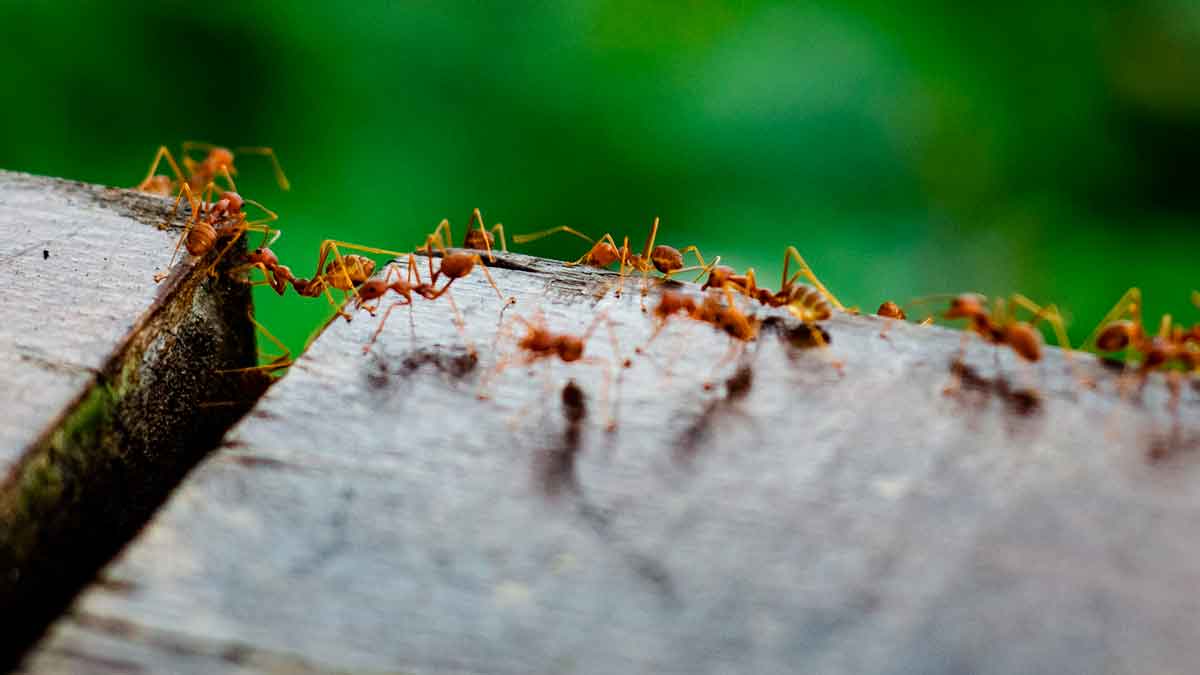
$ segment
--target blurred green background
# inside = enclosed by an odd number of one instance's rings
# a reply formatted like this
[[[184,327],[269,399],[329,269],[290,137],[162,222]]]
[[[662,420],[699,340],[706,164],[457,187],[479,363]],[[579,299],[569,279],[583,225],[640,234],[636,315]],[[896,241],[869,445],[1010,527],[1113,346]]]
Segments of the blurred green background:
[[[996,295],[1016,291],[1063,306],[1078,342],[1126,288],[1139,284],[1147,294],[1147,312],[1196,317],[1187,297],[1197,279],[1200,145],[1200,4],[1193,0],[1068,3],[849,2],[841,5],[755,2],[348,3],[315,8],[295,3],[0,3],[5,101],[0,136],[0,167],[124,186],[140,181],[157,146],[194,138],[229,145],[274,145],[295,188],[286,194],[274,187],[269,165],[249,156],[240,161],[240,190],[280,212],[285,235],[274,248],[298,273],[310,273],[320,239],[331,237],[389,247],[410,248],[444,216],[461,228],[474,206],[515,234],[561,224],[641,241],[654,215],[663,217],[662,243],[694,244],[738,267],[753,266],[774,279],[787,244],[795,244],[842,301],[872,311],[883,299],[972,290]],[[260,287],[259,317],[296,348],[331,311],[324,302],[279,297]],[[564,236],[523,249],[573,260],[587,249],[583,242]]]

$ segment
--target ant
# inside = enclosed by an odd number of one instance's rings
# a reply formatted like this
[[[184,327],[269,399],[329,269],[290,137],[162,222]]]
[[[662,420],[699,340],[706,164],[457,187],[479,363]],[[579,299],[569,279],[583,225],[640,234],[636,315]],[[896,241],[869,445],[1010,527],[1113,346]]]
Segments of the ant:
[[[1021,294],[1013,294],[1007,301],[1002,298],[996,299],[991,309],[987,308],[985,296],[973,293],[966,293],[953,297],[943,319],[968,319],[970,332],[964,333],[958,354],[954,362],[960,364],[964,356],[968,339],[972,332],[995,346],[1008,345],[1020,359],[1030,362],[1039,362],[1042,352],[1042,335],[1035,327],[1043,319],[1050,323],[1055,331],[1056,337],[1066,356],[1070,360],[1070,347],[1061,315],[1055,305],[1041,307]],[[1009,305],[1023,308],[1033,313],[1033,319],[1029,321],[1018,320],[1013,311],[1009,311]],[[955,370],[956,381],[945,389],[946,393],[953,392],[957,387],[960,370]]]
[[[320,244],[318,260],[313,278],[291,278],[290,282],[294,290],[302,297],[314,298],[324,295],[338,316],[350,321],[351,317],[333,297],[330,288],[342,291],[348,296],[360,297],[358,288],[370,279],[375,270],[376,264],[374,260],[363,255],[341,253],[341,248],[382,255],[400,256],[404,253],[333,240],[325,240]],[[284,274],[277,265],[272,276],[273,286],[279,291],[274,276]],[[329,259],[331,253],[334,259]]]
[[[229,240],[207,269],[205,274],[212,274],[219,262],[246,231],[258,231],[264,234],[264,246],[269,246],[281,233],[266,225],[278,219],[278,215],[258,202],[243,197],[236,191],[236,187],[226,169],[221,169],[232,188],[225,191],[217,201],[211,201],[214,185],[210,182],[204,192],[204,198],[197,199],[190,186],[183,184],[176,199],[171,214],[161,227],[174,220],[182,200],[186,197],[193,213],[180,235],[166,269],[173,267],[182,247],[193,256],[202,257],[214,248],[220,239]],[[252,204],[264,212],[267,217],[249,222],[244,208],[245,204]],[[165,270],[154,275],[155,283],[160,282],[168,275]]]
[[[648,281],[651,271],[656,270],[664,275],[662,280],[669,280],[673,275],[700,270],[702,275],[709,272],[719,262],[719,258],[711,263],[706,263],[697,246],[690,245],[681,250],[667,245],[654,245],[661,220],[656,216],[641,254],[630,251],[628,235],[624,238],[622,246],[618,248],[612,235],[607,233],[597,241],[568,226],[561,226],[538,232],[513,236],[516,243],[526,243],[562,232],[572,234],[593,244],[591,249],[576,261],[566,263],[569,267],[585,263],[597,267],[605,268],[614,263],[620,263],[619,283],[616,295],[620,296],[626,274],[630,271],[640,272],[643,278],[642,291],[643,300],[648,291]],[[685,266],[684,256],[692,252],[699,265]]]
[[[444,247],[439,233],[436,229],[433,234],[429,235],[423,248],[429,264],[429,282],[422,281],[413,255],[407,257],[407,279],[392,278],[395,265],[389,265],[382,279],[368,280],[358,291],[358,306],[374,314],[375,307],[364,305],[368,301],[380,298],[390,290],[403,298],[390,306],[363,351],[369,351],[386,324],[392,310],[399,306],[411,306],[414,293],[432,302],[445,295],[455,315],[455,324],[468,347],[469,353],[474,354],[474,349],[465,333],[465,323],[449,289],[454,282],[469,275],[477,264],[503,305],[501,312],[516,301],[515,296],[505,299],[480,256],[476,254],[459,251],[449,252]],[[441,255],[441,262],[436,271],[433,266],[433,247],[435,243]],[[437,288],[438,281],[444,276],[447,280],[441,288]],[[481,229],[484,222],[480,219]]]
[[[905,310],[896,303],[890,300],[881,303],[875,315],[888,319],[879,334],[881,338],[888,339],[886,334],[890,329],[892,324],[896,321],[907,321],[907,315]],[[928,316],[919,322],[919,325],[924,326],[931,325],[934,317]]]
[[[711,288],[730,288],[766,306],[785,308],[798,319],[808,323],[829,318],[832,314],[830,306],[845,312],[845,307],[823,284],[794,246],[790,246],[785,250],[780,289],[776,293],[758,286],[754,269],[750,267],[744,275],[738,275],[733,268],[726,266],[714,266],[701,290]],[[789,265],[794,260],[800,269],[789,276]],[[797,282],[802,275],[812,286]]]
[[[228,175],[237,173],[234,163],[234,152],[226,148],[194,141],[184,141],[181,147],[181,156],[186,175],[166,146],[160,146],[146,176],[136,189],[146,192],[168,196],[184,185],[189,185],[194,192],[201,192],[224,172]],[[290,185],[273,150],[268,147],[244,147],[236,149],[239,154],[255,154],[268,157],[272,162],[277,182],[284,191],[290,190]],[[174,174],[174,179],[156,174],[159,165],[165,158]],[[196,150],[207,151],[205,157],[197,162],[189,154]],[[230,185],[228,189],[237,191],[229,178]]]
[[[1137,373],[1143,381],[1149,372],[1175,365],[1183,366],[1185,370],[1200,371],[1200,323],[1188,328],[1174,322],[1169,314],[1162,317],[1158,331],[1154,336],[1147,335],[1143,325],[1141,311],[1142,307],[1141,294],[1139,288],[1131,288],[1100,323],[1086,344],[1094,344],[1099,351],[1116,352],[1130,347],[1142,355]],[[1193,301],[1200,308],[1200,293],[1193,293]],[[1173,395],[1177,395],[1178,383],[1174,383]]]
[[[1168,408],[1175,416],[1178,425],[1178,412],[1183,376],[1183,372],[1200,372],[1200,322],[1190,328],[1174,323],[1170,315],[1164,315],[1161,319],[1158,332],[1152,336],[1146,333],[1142,320],[1141,291],[1135,287],[1128,290],[1092,333],[1085,345],[1093,345],[1098,351],[1111,352],[1132,349],[1140,354],[1140,361],[1135,375],[1139,383],[1139,389],[1144,386],[1150,373],[1156,370],[1166,371],[1169,395]],[[1155,445],[1149,452],[1150,460],[1162,459],[1168,452],[1167,447]],[[1193,291],[1192,301],[1200,309],[1200,292]]]
[[[756,340],[762,323],[757,317],[746,314],[736,305],[731,287],[726,287],[721,290],[706,293],[698,303],[694,297],[679,291],[669,290],[662,292],[653,312],[657,325],[647,342],[634,351],[641,353],[664,329],[671,317],[681,314],[689,319],[708,324],[715,329],[723,332],[731,338],[730,351],[716,364],[716,370],[738,355],[747,343]],[[704,389],[711,389],[713,385],[710,380],[704,383]]]
[[[599,312],[582,334],[558,333],[551,330],[546,323],[544,315],[539,308],[533,321],[518,315],[514,317],[527,331],[516,343],[517,352],[499,361],[481,385],[478,395],[479,399],[487,399],[486,384],[512,365],[527,366],[539,361],[544,361],[557,358],[564,363],[585,363],[605,366],[602,399],[607,400],[611,377],[608,361],[601,357],[585,356],[585,348],[592,335],[601,322],[605,323],[612,345],[614,357],[619,359],[619,346],[607,311]],[[611,431],[616,428],[615,415],[610,411],[607,429]]]
[[[507,248],[503,224],[497,223],[490,228],[486,228],[484,219],[479,208],[475,208],[468,223],[462,246],[467,249],[486,250],[490,262],[495,262],[492,252],[498,234],[502,252],[507,252]],[[443,219],[435,229],[429,238],[438,243],[439,248],[452,245],[453,239],[449,219]],[[476,221],[480,225],[476,230],[471,227]],[[444,229],[445,235],[444,239],[440,236]]]

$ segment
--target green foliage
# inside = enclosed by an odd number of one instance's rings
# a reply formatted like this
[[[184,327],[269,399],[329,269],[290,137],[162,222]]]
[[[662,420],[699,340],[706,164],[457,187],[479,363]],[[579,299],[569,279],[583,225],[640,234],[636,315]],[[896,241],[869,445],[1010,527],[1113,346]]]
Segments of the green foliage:
[[[994,294],[1018,291],[1065,308],[1078,342],[1127,286],[1145,289],[1149,311],[1192,316],[1200,196],[1191,179],[1200,149],[1200,9],[1188,0],[1067,4],[850,1],[842,5],[752,2],[633,3],[573,1],[552,3],[357,3],[311,8],[283,2],[246,3],[220,8],[208,3],[6,3],[0,8],[7,100],[0,132],[0,167],[122,185],[140,180],[158,144],[190,139],[275,146],[295,188],[279,194],[266,164],[247,157],[241,166],[242,191],[281,212],[285,235],[274,248],[299,273],[309,273],[325,236],[394,248],[411,247],[444,216],[461,226],[474,206],[515,233],[561,224],[641,240],[654,215],[663,217],[663,242],[695,245],[734,264],[778,275],[784,246],[794,243],[841,299],[870,311],[882,300],[969,289]],[[282,299],[260,288],[260,317],[295,349],[329,311],[324,302]],[[582,253],[578,239],[539,241],[529,252],[573,258]]]

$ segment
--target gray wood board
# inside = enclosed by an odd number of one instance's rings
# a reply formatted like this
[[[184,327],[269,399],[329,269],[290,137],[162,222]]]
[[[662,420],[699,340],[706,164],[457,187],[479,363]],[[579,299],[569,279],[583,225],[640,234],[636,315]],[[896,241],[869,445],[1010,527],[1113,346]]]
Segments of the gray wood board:
[[[25,664],[32,673],[92,670],[325,670],[425,672],[981,672],[1188,672],[1200,658],[1195,531],[1200,524],[1197,389],[1186,387],[1178,416],[1168,413],[1163,379],[1154,376],[1140,395],[1118,396],[1116,372],[1083,355],[1078,370],[1098,382],[1094,390],[1079,385],[1056,348],[1033,368],[972,339],[965,356],[971,375],[953,395],[943,393],[962,334],[941,328],[887,323],[877,317],[840,315],[825,323],[832,347],[800,350],[765,332],[743,359],[720,364],[730,342],[705,325],[678,320],[639,357],[632,352],[653,330],[634,293],[594,299],[611,274],[512,257],[491,270],[504,293],[518,299],[505,318],[542,311],[553,329],[577,332],[605,308],[633,365],[620,374],[616,432],[604,431],[601,365],[549,363],[510,368],[493,381],[487,401],[477,398],[480,376],[513,350],[513,339],[499,326],[497,297],[477,273],[453,287],[481,361],[471,369],[444,300],[398,310],[369,356],[362,349],[378,322],[362,313],[351,323],[335,322],[184,484],[152,523],[57,625]],[[588,417],[572,433],[558,399],[567,379],[578,381],[588,397]],[[742,362],[753,368],[752,388],[729,399],[721,383]],[[589,354],[616,361],[602,329],[588,345]],[[1170,450],[1162,461],[1146,459],[1151,447]],[[1036,386],[1036,404],[1021,391]]]
[[[0,406],[6,413],[0,420],[0,474],[7,471],[22,453],[79,394],[127,336],[140,316],[154,303],[161,289],[153,282],[152,275],[166,264],[176,233],[146,226],[155,216],[161,223],[170,205],[164,199],[78,183],[0,171],[0,295],[0,384]]]
[[[5,317],[0,329],[0,443],[0,615],[11,621],[0,644],[0,663],[17,658],[22,641],[28,642],[138,529],[175,484],[253,402],[264,387],[243,376],[218,374],[222,369],[250,365],[256,359],[252,325],[246,320],[250,292],[244,284],[196,275],[196,261],[184,260],[161,285],[154,282],[154,273],[167,265],[183,216],[163,230],[158,227],[170,213],[172,201],[131,191],[0,171],[0,312]]]

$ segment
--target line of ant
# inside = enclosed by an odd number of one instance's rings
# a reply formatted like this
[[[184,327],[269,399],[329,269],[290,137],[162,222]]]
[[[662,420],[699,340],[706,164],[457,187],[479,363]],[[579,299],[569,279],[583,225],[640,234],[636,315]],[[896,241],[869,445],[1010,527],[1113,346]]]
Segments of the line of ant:
[[[184,249],[200,258],[224,242],[206,273],[213,273],[219,260],[248,232],[262,232],[264,241],[233,270],[241,278],[254,268],[262,271],[264,283],[283,296],[288,286],[303,297],[325,297],[338,315],[348,320],[347,301],[374,314],[376,307],[368,304],[392,291],[398,298],[385,312],[364,351],[369,351],[395,307],[411,306],[414,296],[433,301],[445,296],[455,315],[455,326],[467,341],[462,316],[449,292],[453,282],[470,274],[477,263],[505,307],[515,300],[504,298],[479,253],[445,250],[454,241],[449,220],[442,220],[420,248],[429,260],[426,281],[411,254],[333,240],[321,242],[316,268],[310,278],[296,277],[269,248],[280,232],[270,226],[279,216],[255,201],[243,198],[236,189],[233,151],[208,144],[185,142],[181,151],[182,166],[165,146],[160,148],[139,190],[176,196],[171,219],[186,198],[192,214],[177,242],[170,265]],[[597,241],[566,225],[512,237],[519,244],[560,233],[572,234],[593,244],[583,256],[567,265],[619,266],[616,294],[619,298],[627,275],[640,272],[643,312],[653,270],[665,281],[676,275],[694,271],[708,277],[701,289],[717,289],[724,298],[706,294],[700,302],[665,290],[656,309],[656,337],[669,315],[678,314],[713,325],[735,339],[731,351],[756,338],[762,320],[738,308],[734,294],[769,307],[783,308],[809,328],[812,340],[823,347],[827,331],[810,329],[845,308],[816,276],[795,247],[786,248],[779,290],[761,288],[752,267],[741,275],[715,258],[709,263],[694,244],[681,250],[656,242],[660,220],[655,218],[641,253],[632,251],[627,235],[620,246],[608,232]],[[1177,405],[1182,374],[1200,372],[1200,324],[1187,328],[1164,316],[1157,333],[1150,336],[1141,323],[1139,290],[1131,288],[1083,346],[1101,352],[1124,351],[1139,358],[1127,360],[1127,372],[1143,385],[1150,372],[1167,371],[1173,409]],[[969,321],[956,361],[961,362],[971,333],[998,347],[1007,345],[1023,362],[1038,362],[1042,355],[1041,322],[1049,323],[1069,360],[1072,352],[1061,315],[1054,305],[1041,306],[1018,294],[990,302],[975,293],[956,296],[942,317]],[[503,224],[487,227],[479,209],[473,210],[461,247],[483,251],[491,263],[497,240],[501,252],[508,252]],[[529,332],[517,345],[535,360],[556,355],[569,362],[571,351],[565,355],[539,341],[550,332],[545,327],[519,317]],[[389,264],[382,277],[371,278],[377,264],[371,258],[344,250],[409,258],[405,269]],[[892,322],[908,320],[904,308],[887,301],[875,312],[888,320],[880,334],[884,338]],[[271,148],[241,148],[237,154],[258,154],[271,159],[280,188],[291,187]],[[251,221],[244,210],[247,203],[260,208],[266,217]],[[174,177],[156,174],[164,159]],[[1015,309],[1029,311],[1031,319],[1017,319]],[[346,297],[339,304],[330,290],[342,290]],[[198,161],[190,155],[199,149],[207,153]],[[435,270],[433,263],[435,249],[442,261]],[[685,265],[687,254],[693,255],[697,264]],[[792,262],[800,269],[788,274]],[[1193,299],[1200,307],[1200,292]]]

